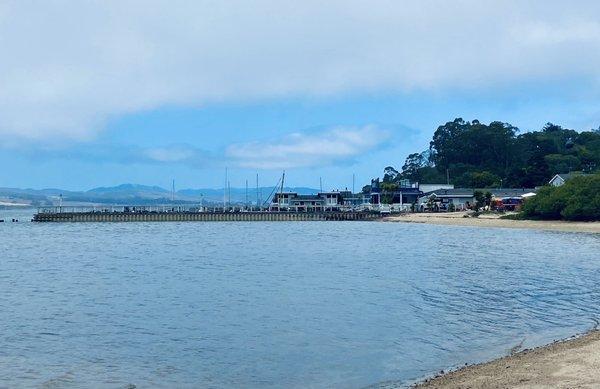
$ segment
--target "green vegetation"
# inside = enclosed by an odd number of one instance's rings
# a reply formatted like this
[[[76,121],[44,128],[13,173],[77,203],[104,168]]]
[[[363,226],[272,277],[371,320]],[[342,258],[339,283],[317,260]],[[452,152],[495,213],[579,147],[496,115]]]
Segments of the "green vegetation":
[[[516,219],[524,218],[566,220],[600,220],[600,129],[578,132],[548,122],[540,131],[520,133],[519,129],[507,123],[497,121],[485,124],[475,120],[469,122],[459,118],[436,128],[428,151],[408,155],[400,172],[391,166],[385,168],[381,188],[383,201],[387,200],[386,195],[410,182],[431,183],[444,183],[448,180],[457,187],[480,188],[506,187],[521,188],[532,188],[546,185],[555,174],[576,171],[587,173],[598,173],[573,178],[564,185],[557,188],[546,186],[540,190],[536,196],[527,200],[521,213],[510,217]],[[476,201],[475,208],[479,210],[491,204],[491,193],[478,190],[475,194]],[[370,186],[362,189],[368,191]]]
[[[515,214],[511,214],[500,216],[500,219],[513,220],[523,220],[524,218],[522,213],[513,213]]]
[[[458,118],[437,128],[430,143],[430,148],[426,152],[409,154],[400,172],[390,166],[385,169],[383,181],[391,189],[402,185],[403,180],[425,183],[435,183],[446,182],[447,178],[457,187],[485,188],[498,187],[534,187],[544,185],[557,173],[566,173],[571,171],[594,172],[600,170],[600,129],[580,132],[563,128],[551,123],[546,124],[541,131],[536,131],[519,134],[519,129],[509,124],[497,121],[487,124],[474,120],[470,122]]]
[[[600,220],[600,173],[595,175],[581,176],[573,178],[560,187],[555,187],[547,186],[539,190],[536,196],[528,200],[524,203],[521,215],[525,218],[534,219],[564,220],[575,221],[596,221]]]

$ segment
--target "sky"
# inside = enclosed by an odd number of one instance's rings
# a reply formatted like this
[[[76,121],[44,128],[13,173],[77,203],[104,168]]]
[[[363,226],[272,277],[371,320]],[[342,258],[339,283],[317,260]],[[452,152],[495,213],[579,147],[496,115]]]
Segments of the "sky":
[[[86,189],[130,183],[170,187],[173,178],[178,188],[222,188],[227,167],[232,188],[243,186],[259,174],[262,186],[274,185],[284,169],[287,185],[317,187],[321,178],[325,189],[350,188],[354,174],[358,188],[381,174],[385,166],[401,167],[408,153],[425,151],[436,127],[459,116],[467,120],[510,122],[524,131],[537,130],[550,121],[579,131],[600,127],[600,3],[595,1],[399,1],[395,0],[295,1],[278,0],[232,1],[145,1],[0,1],[0,187]]]

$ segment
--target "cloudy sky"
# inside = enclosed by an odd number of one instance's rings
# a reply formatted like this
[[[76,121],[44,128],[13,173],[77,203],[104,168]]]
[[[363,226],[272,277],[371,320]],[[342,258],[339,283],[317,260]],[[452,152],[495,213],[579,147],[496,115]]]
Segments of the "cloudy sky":
[[[397,1],[287,1],[283,0],[225,1],[5,1],[0,2],[0,187],[85,189],[128,182],[168,186],[173,177],[179,187],[223,187],[224,168],[229,166],[231,186],[242,186],[259,171],[265,185],[274,184],[284,168],[290,185],[318,186],[320,176],[328,189],[351,186],[353,172],[361,184],[380,174],[385,165],[401,166],[408,152],[425,150],[435,127],[455,118],[508,121],[523,131],[540,129],[548,120],[580,131],[600,126],[600,2],[590,1]]]

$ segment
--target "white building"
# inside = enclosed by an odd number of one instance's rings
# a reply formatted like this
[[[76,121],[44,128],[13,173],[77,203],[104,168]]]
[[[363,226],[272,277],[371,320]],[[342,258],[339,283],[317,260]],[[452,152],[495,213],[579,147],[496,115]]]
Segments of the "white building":
[[[419,198],[418,203],[419,211],[425,211],[431,204],[438,209],[448,209],[452,203],[455,210],[464,210],[470,208],[475,202],[473,189],[461,188],[457,189],[451,188],[453,189],[440,189],[425,193]]]
[[[561,186],[567,181],[573,178],[573,177],[585,175],[584,173],[580,172],[572,172],[570,173],[560,174],[556,174],[549,182],[550,185],[557,187]]]

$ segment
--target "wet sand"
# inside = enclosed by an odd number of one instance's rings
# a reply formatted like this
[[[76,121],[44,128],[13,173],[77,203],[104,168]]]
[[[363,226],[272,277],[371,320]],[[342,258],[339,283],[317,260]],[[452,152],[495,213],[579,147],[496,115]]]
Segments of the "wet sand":
[[[387,217],[381,220],[387,222],[422,223],[444,225],[483,227],[518,228],[546,230],[571,232],[600,233],[600,222],[580,222],[548,221],[514,220],[500,219],[498,215],[482,215],[476,218],[472,217],[465,217],[465,212],[454,212],[452,213],[412,213]]]
[[[594,330],[580,337],[558,342],[531,350],[527,350],[486,363],[466,367],[422,382],[413,386],[414,388],[441,389],[480,389],[529,388],[538,389],[561,388],[600,388],[600,331]]]

